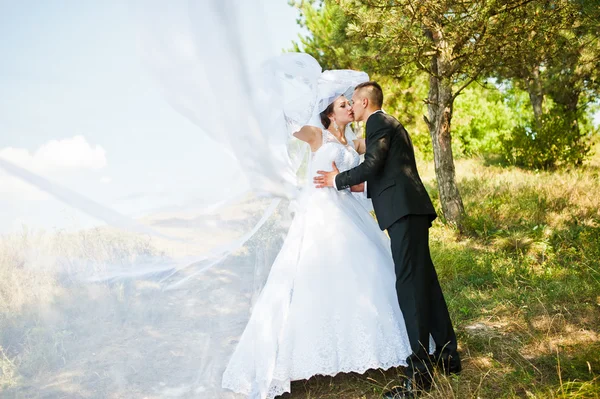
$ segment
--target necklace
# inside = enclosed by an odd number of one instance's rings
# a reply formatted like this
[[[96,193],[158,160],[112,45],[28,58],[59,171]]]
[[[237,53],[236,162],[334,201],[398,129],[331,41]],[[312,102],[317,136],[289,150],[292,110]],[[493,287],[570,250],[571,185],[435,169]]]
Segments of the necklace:
[[[340,132],[336,129],[336,131],[335,133],[331,130],[328,128],[327,130],[335,137],[338,142],[344,145],[348,145],[347,141],[345,137],[345,136],[340,134],[340,137],[337,136],[339,135],[335,134]]]

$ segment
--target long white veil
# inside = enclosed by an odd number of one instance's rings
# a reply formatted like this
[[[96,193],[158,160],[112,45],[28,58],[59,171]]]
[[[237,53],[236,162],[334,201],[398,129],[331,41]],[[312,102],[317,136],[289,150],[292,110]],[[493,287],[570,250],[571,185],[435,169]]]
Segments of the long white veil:
[[[223,398],[235,396],[220,389],[221,375],[286,235],[291,218],[290,202],[297,198],[305,181],[310,149],[289,134],[305,123],[318,124],[314,117],[336,98],[369,78],[365,73],[353,71],[323,72],[317,61],[305,54],[278,54],[270,50],[259,6],[238,0],[172,1],[167,4],[156,0],[139,2],[134,5],[140,54],[171,106],[198,127],[198,133],[210,137],[214,146],[227,155],[206,169],[194,168],[194,157],[151,159],[144,154],[144,142],[126,149],[132,156],[131,170],[123,171],[123,176],[136,176],[134,172],[161,162],[166,173],[153,176],[154,182],[168,190],[145,192],[138,212],[132,212],[131,202],[103,202],[93,195],[94,189],[67,187],[19,165],[15,160],[0,157],[0,169],[101,222],[101,227],[51,236],[31,235],[22,249],[22,266],[52,282],[44,287],[51,298],[41,306],[22,310],[32,317],[0,319],[3,341],[23,346],[21,331],[33,334],[25,338],[45,343],[37,361],[44,363],[34,375],[26,376],[28,383],[13,393],[27,396],[31,392],[76,397],[184,397]],[[167,133],[146,139],[164,141],[165,153],[176,154],[176,146],[194,146],[197,142],[193,136],[186,142],[172,143]],[[134,198],[138,187],[125,179],[120,198]],[[198,159],[211,151],[211,147],[197,147],[193,152]],[[207,174],[224,176],[207,187],[203,182]],[[19,360],[9,346],[0,355]],[[25,324],[35,320],[35,330]]]

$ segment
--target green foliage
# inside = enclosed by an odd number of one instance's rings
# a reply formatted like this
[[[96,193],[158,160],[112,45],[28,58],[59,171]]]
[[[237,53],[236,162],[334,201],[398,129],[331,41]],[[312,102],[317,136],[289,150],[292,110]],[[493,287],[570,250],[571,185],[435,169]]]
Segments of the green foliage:
[[[504,156],[510,163],[529,168],[538,169],[550,169],[560,166],[578,166],[583,164],[591,149],[590,134],[579,127],[578,120],[582,118],[578,113],[562,110],[558,107],[554,107],[551,112],[543,114],[540,127],[533,121],[515,127],[509,136],[503,138],[503,142]]]
[[[507,135],[515,128],[522,118],[515,97],[523,94],[509,90],[502,91],[492,82],[483,87],[479,85],[473,85],[468,88],[455,100],[453,125],[454,123],[453,135],[455,140],[453,142],[454,152],[457,157],[469,157],[474,155],[485,156],[502,153],[502,145],[501,138]]]
[[[512,51],[508,53],[495,64],[496,70],[493,75],[501,79],[508,79],[529,93],[534,114],[536,134],[547,128],[541,127],[544,113],[554,114],[558,117],[567,118],[566,124],[583,122],[579,119],[590,103],[598,98],[600,83],[600,9],[596,0],[553,0],[549,1],[532,1],[520,9],[518,19],[523,20],[530,31],[527,39],[512,44]],[[516,135],[523,136],[525,131],[521,129]],[[548,102],[559,107],[543,106]],[[548,122],[548,115],[544,122]]]
[[[419,155],[423,158],[429,160],[433,160],[433,152],[429,130],[423,118],[427,111],[426,103],[422,100],[427,97],[427,75],[420,73],[414,75],[392,78],[385,76],[373,75],[372,79],[376,80],[381,84],[384,91],[384,104],[383,109],[388,113],[395,116],[405,127],[409,133],[414,146]]]
[[[314,0],[290,0],[289,4],[299,10],[300,16],[298,22],[300,26],[305,28],[311,33],[307,36],[300,36],[298,42],[294,42],[292,50],[297,52],[301,51],[312,55],[324,69],[362,69],[352,54],[354,46],[347,41],[346,32],[348,24],[348,18],[334,1],[325,0],[316,5]]]

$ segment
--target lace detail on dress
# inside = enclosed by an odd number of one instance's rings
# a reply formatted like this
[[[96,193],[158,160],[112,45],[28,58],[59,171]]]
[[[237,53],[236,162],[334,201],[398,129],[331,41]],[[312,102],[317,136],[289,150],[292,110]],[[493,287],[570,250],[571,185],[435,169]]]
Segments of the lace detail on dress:
[[[334,161],[339,171],[343,172],[352,168],[358,165],[360,161],[360,157],[354,148],[353,143],[349,141],[347,145],[342,144],[332,133],[325,129],[322,129],[322,146],[315,152],[315,156],[322,148],[332,147],[336,149],[332,155],[329,151],[327,151],[330,158],[333,155],[332,161]]]
[[[293,340],[285,341],[280,348],[277,365],[269,391],[266,399],[271,399],[286,392],[290,392],[290,380],[305,380],[315,375],[334,376],[339,373],[356,372],[361,374],[370,369],[381,369],[386,370],[392,367],[407,366],[406,359],[410,354],[410,346],[399,346],[403,338],[401,332],[405,331],[398,321],[393,309],[389,308],[377,313],[377,322],[366,324],[364,316],[359,313],[352,316],[348,309],[341,308],[338,313],[326,314],[312,320],[322,332],[313,337],[314,350],[298,351],[293,349]]]

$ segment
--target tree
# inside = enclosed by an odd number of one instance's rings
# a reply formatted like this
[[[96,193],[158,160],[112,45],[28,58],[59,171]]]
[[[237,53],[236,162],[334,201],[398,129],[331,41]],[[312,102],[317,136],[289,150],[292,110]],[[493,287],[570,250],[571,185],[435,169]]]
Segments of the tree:
[[[454,101],[465,87],[491,69],[496,59],[511,49],[511,44],[526,37],[527,29],[515,19],[516,11],[533,0],[485,0],[475,1],[453,0],[324,0],[316,8],[313,1],[297,3],[303,15],[310,15],[309,7],[322,13],[326,10],[341,10],[344,16],[335,36],[328,36],[326,42],[344,48],[344,54],[353,60],[354,65],[385,75],[399,78],[416,70],[423,72],[429,77],[429,89],[426,102],[428,110],[425,120],[430,133],[434,156],[435,168],[443,214],[447,220],[461,228],[464,215],[464,207],[456,182],[451,140],[451,124]],[[303,38],[304,43],[316,53],[324,52],[322,38],[316,38],[313,31],[313,38]]]
[[[425,76],[414,69],[410,71],[404,71],[403,75],[394,77],[377,73],[374,68],[367,65],[369,57],[357,57],[358,51],[357,47],[360,46],[360,53],[369,54],[369,48],[364,44],[356,44],[346,39],[346,31],[348,27],[349,19],[339,6],[335,3],[331,2],[316,5],[314,1],[292,1],[288,3],[300,10],[299,25],[311,32],[310,36],[299,38],[299,42],[294,42],[292,50],[298,52],[302,51],[312,55],[324,69],[361,69],[367,71],[373,80],[377,80],[385,91],[385,98],[384,107],[386,111],[396,115],[402,115],[402,122],[410,131],[415,132],[412,138],[417,150],[427,157],[431,154],[431,148],[429,136],[421,133],[426,127],[422,117],[424,109],[424,104],[422,100],[426,95],[427,87]]]
[[[556,40],[560,50],[555,57],[546,61],[545,91],[557,107],[557,111],[568,119],[567,124],[578,134],[580,129],[578,119],[589,103],[599,97],[600,79],[600,7],[588,8],[592,2],[588,0],[582,1],[572,1],[568,2],[569,12],[566,18],[570,27],[560,32]]]
[[[515,51],[503,58],[497,67],[496,74],[499,78],[510,79],[528,92],[534,117],[532,122],[519,126],[505,143],[506,152],[513,161],[526,167],[551,168],[560,163],[580,165],[589,152],[590,146],[580,123],[590,102],[598,97],[598,71],[600,67],[600,46],[599,42],[600,12],[598,7],[592,5],[593,0],[546,0],[533,2],[519,10],[519,19],[525,21],[530,30],[528,40],[515,44]]]
[[[528,92],[534,114],[535,124],[539,129],[544,110],[543,103],[547,95],[569,112],[576,112],[580,96],[584,91],[597,90],[597,71],[600,64],[600,49],[598,45],[599,24],[600,14],[595,6],[596,13],[592,13],[591,0],[539,0],[530,3],[518,10],[518,19],[524,22],[530,31],[526,40],[515,43],[513,51],[506,54],[497,65],[495,75],[502,79],[512,79]]]
[[[301,27],[307,28],[312,35],[304,37],[300,36],[299,42],[293,42],[293,51],[300,52],[305,52],[313,56],[324,69],[350,69],[358,67],[351,56],[352,49],[352,45],[345,40],[348,19],[341,9],[333,4],[315,6],[315,0],[302,0],[298,1],[290,0],[289,4],[294,7],[298,8],[301,14],[298,23]]]

